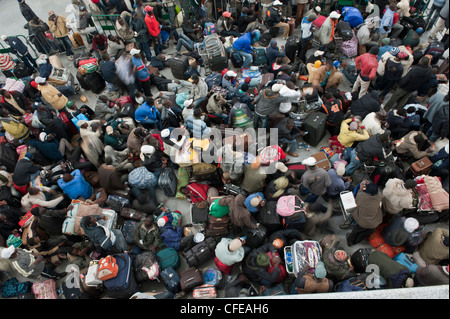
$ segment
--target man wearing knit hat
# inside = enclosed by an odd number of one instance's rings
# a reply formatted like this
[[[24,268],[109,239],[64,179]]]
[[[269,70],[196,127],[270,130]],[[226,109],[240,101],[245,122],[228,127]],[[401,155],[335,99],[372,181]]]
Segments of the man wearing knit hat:
[[[383,229],[382,234],[383,238],[386,242],[388,244],[392,246],[406,246],[405,253],[413,253],[422,242],[424,237],[420,235],[418,236],[412,235],[417,231],[421,231],[418,229],[420,225],[418,220],[414,218],[396,215],[390,219],[388,225]]]

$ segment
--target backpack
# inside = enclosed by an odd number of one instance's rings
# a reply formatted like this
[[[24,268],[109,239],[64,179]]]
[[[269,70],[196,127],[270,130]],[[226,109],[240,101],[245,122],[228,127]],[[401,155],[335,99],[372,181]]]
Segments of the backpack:
[[[206,22],[204,28],[204,36],[210,35],[214,33],[215,33],[215,24],[211,22]]]
[[[304,216],[306,210],[305,209],[305,205],[301,198],[295,195],[287,195],[279,198],[277,202],[276,210],[279,215],[285,217],[293,216],[294,214],[299,213]]]
[[[119,270],[118,265],[115,258],[109,255],[105,257],[100,259],[99,264],[98,275],[98,279],[105,281],[113,278],[117,276]]]

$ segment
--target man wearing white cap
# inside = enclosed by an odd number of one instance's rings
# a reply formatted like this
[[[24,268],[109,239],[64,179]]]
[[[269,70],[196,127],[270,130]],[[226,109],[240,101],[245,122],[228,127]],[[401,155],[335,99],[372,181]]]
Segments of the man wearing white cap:
[[[335,11],[332,11],[329,16],[324,22],[321,27],[319,31],[319,39],[321,43],[321,49],[325,49],[333,40],[336,26],[341,15]]]
[[[237,73],[232,70],[228,70],[230,71],[227,71],[222,79],[222,83],[221,86],[226,89],[227,89],[229,93],[234,93],[238,91],[239,81],[235,78],[237,77]]]
[[[301,180],[302,184],[300,190],[301,195],[309,195],[305,200],[305,202],[315,202],[320,196],[325,194],[328,188],[331,184],[331,179],[328,174],[324,169],[317,167],[317,161],[314,157],[310,157],[302,161],[302,164],[306,166],[307,170],[302,176]]]
[[[406,248],[405,253],[413,253],[424,238],[421,236],[413,236],[412,234],[417,231],[420,225],[418,220],[414,218],[395,215],[390,220],[387,226],[383,230],[382,234],[384,239],[386,243],[392,246],[405,246]]]

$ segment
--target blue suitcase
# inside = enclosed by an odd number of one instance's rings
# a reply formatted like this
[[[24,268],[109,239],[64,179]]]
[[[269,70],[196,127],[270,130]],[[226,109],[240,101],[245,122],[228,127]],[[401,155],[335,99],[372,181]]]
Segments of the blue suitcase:
[[[129,299],[132,295],[138,291],[138,285],[134,273],[131,259],[129,255],[124,253],[112,255],[116,260],[118,265],[119,271],[116,277],[110,279],[103,282],[106,292],[107,296],[111,298],[122,299]]]
[[[163,270],[160,274],[161,279],[165,286],[167,290],[173,293],[177,293],[181,291],[180,280],[180,278],[177,272],[171,267],[167,267],[167,268]]]
[[[414,274],[418,268],[418,265],[411,260],[405,253],[401,253],[397,255],[392,259],[394,260],[408,268],[411,274]]]

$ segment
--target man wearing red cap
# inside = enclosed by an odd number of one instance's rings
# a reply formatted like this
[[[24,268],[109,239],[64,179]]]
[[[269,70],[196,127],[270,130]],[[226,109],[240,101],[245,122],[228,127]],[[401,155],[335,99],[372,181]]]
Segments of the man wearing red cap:
[[[146,13],[145,22],[146,23],[151,40],[154,44],[154,48],[155,54],[156,56],[160,54],[162,51],[162,47],[160,31],[161,30],[159,22],[157,20],[154,15],[153,8],[154,7],[146,6],[145,9]]]

